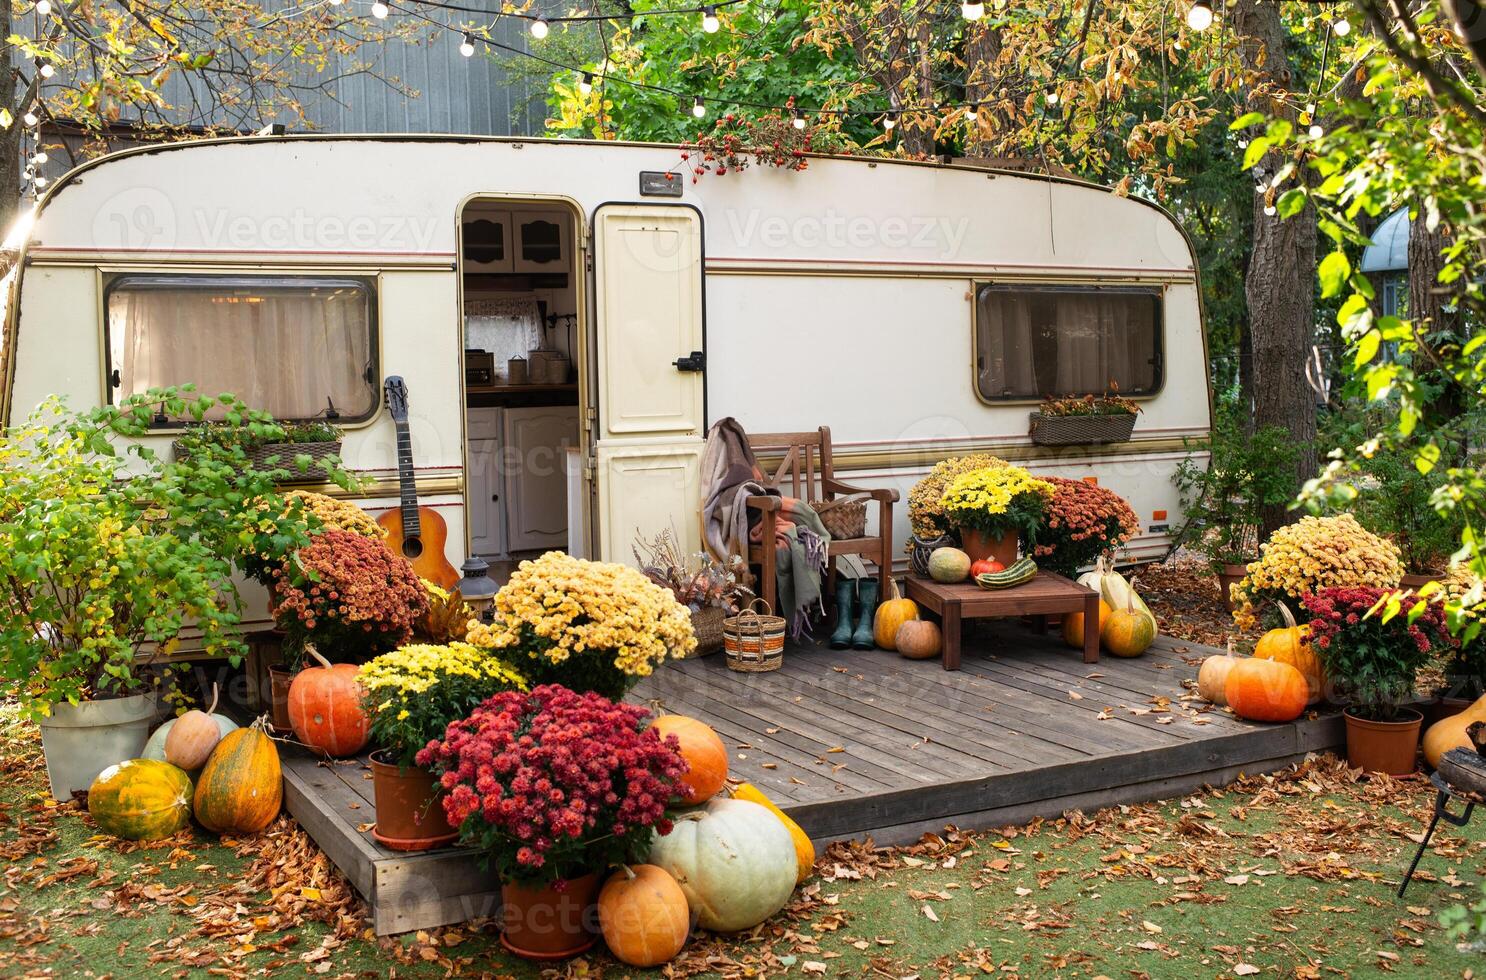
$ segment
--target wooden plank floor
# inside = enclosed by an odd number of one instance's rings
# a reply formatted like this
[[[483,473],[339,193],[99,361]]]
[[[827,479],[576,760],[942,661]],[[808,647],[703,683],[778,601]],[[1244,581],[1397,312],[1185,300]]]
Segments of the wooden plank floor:
[[[1183,687],[1212,649],[1163,638],[1141,658],[1088,664],[1054,637],[1037,635],[1011,621],[987,621],[966,627],[963,670],[944,672],[937,661],[913,662],[886,651],[847,651],[791,646],[779,672],[743,675],[727,670],[722,655],[668,665],[637,688],[634,699],[707,720],[730,746],[732,776],[757,784],[819,841],[869,836],[881,843],[905,842],[950,823],[969,828],[1005,825],[1038,816],[1174,796],[1248,772],[1277,769],[1311,752],[1342,745],[1341,716],[1332,713],[1286,725],[1253,725],[1212,710]],[[286,806],[372,905],[378,934],[402,932],[494,914],[499,902],[490,877],[469,852],[455,848],[408,856],[377,846],[369,831],[375,819],[369,773],[363,761],[321,763],[307,754],[285,752]]]

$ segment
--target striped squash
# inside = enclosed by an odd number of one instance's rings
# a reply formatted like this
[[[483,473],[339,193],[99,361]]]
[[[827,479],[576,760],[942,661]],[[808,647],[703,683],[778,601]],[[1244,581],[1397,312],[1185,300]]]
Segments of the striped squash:
[[[88,811],[100,830],[113,836],[135,841],[156,840],[171,836],[189,824],[192,806],[192,789],[189,776],[182,770],[166,762],[148,759],[134,759],[108,767],[93,781],[88,794]]]
[[[260,727],[255,725],[230,732],[222,739],[207,762],[197,782],[194,800],[196,818],[206,828],[218,833],[250,834],[263,830],[278,815],[282,800],[282,772],[277,749]]]

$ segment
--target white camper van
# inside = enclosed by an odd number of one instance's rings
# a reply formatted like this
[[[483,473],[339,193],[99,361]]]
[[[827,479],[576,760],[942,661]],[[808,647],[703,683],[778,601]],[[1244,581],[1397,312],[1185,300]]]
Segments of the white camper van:
[[[87,407],[154,387],[192,382],[205,392],[231,391],[283,419],[330,417],[345,430],[344,462],[369,480],[359,502],[370,511],[398,506],[401,476],[449,525],[448,560],[457,568],[468,553],[508,561],[556,547],[592,558],[627,560],[634,537],[673,526],[693,549],[700,546],[698,464],[708,424],[733,415],[751,432],[832,430],[837,474],[864,485],[909,488],[938,459],[987,450],[1044,474],[1095,479],[1129,499],[1143,524],[1127,553],[1134,561],[1162,556],[1179,517],[1171,473],[1212,419],[1194,249],[1179,225],[1158,206],[1075,181],[948,165],[842,158],[811,159],[803,172],[759,167],[693,182],[677,146],[493,138],[306,136],[214,140],[136,149],[88,163],[58,181],[8,242],[17,251],[0,354],[0,420],[15,421],[53,392]],[[1112,382],[1143,406],[1130,442],[1054,449],[1030,442],[1027,415],[1043,395],[1104,391]],[[403,475],[382,387],[388,375],[404,378],[409,399],[412,471]]]

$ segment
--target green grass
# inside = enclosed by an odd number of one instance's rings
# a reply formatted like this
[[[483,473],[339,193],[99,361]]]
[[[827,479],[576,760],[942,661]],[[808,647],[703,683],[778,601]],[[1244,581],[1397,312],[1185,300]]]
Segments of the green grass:
[[[1446,827],[1404,902],[1392,894],[1433,797],[1424,781],[1353,783],[1333,761],[1322,760],[1301,776],[1280,780],[1253,779],[1227,791],[984,834],[951,835],[903,851],[833,848],[793,905],[754,937],[694,937],[673,975],[1154,977],[1377,975],[1437,978],[1484,971],[1486,960],[1458,952],[1434,922],[1440,909],[1474,897],[1486,867],[1486,819],[1460,832]],[[257,839],[226,843],[200,830],[159,846],[137,847],[98,837],[80,810],[47,805],[37,751],[28,731],[14,726],[0,758],[0,853],[7,861],[0,892],[0,975],[266,975],[442,977],[452,973],[536,977],[540,971],[505,954],[485,928],[469,926],[379,941],[355,917],[355,900],[290,824]],[[564,969],[569,974],[635,974],[598,952]],[[272,892],[248,883],[256,875]]]

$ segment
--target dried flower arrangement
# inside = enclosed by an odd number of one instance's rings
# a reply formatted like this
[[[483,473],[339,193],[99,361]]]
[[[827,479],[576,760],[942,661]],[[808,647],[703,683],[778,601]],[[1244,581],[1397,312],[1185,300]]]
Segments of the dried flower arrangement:
[[[742,582],[748,568],[741,556],[732,556],[727,560],[720,559],[704,551],[685,557],[674,531],[667,529],[648,542],[638,537],[631,550],[642,571],[652,582],[671,591],[676,600],[693,612],[708,608],[721,608],[729,615],[735,615],[755,594]]]
[[[1134,401],[1119,394],[1118,385],[1111,382],[1109,391],[1101,395],[1088,394],[1081,396],[1061,396],[1047,395],[1039,407],[1039,413],[1049,416],[1075,416],[1137,414],[1142,410]]]

